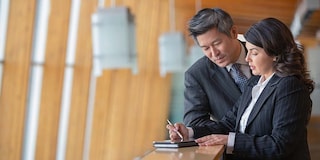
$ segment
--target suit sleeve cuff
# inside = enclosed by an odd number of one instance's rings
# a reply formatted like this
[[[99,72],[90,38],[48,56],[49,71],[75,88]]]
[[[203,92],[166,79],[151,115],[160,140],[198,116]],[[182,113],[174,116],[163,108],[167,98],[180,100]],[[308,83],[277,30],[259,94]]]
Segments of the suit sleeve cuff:
[[[234,149],[235,137],[235,133],[233,132],[229,132],[227,145],[226,152],[228,154],[232,154]]]

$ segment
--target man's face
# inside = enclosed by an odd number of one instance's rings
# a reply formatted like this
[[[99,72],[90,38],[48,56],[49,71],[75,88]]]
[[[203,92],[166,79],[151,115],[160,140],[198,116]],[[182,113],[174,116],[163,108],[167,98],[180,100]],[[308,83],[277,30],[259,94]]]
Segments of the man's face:
[[[237,34],[236,30],[231,29],[231,37],[219,32],[216,28],[213,28],[205,33],[198,36],[197,35],[197,40],[204,53],[210,60],[216,64],[221,67],[224,67],[230,64],[230,63],[234,63],[238,58],[241,50],[239,41],[237,39]]]

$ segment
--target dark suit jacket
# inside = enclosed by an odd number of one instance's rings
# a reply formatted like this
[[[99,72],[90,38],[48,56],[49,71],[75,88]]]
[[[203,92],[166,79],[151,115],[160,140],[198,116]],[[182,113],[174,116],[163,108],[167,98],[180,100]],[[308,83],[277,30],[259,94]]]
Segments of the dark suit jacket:
[[[209,112],[215,119],[219,120],[230,110],[239,97],[240,97],[241,93],[234,81],[225,68],[221,68],[212,62],[205,56],[200,59],[188,69],[185,73],[185,86],[184,97],[185,95],[184,104],[184,123],[188,126],[203,125],[213,123],[211,122]]]
[[[307,141],[307,124],[309,120],[311,112],[312,104],[309,93],[304,84],[294,76],[292,76],[281,78],[274,74],[258,99],[249,117],[244,134],[238,132],[240,119],[246,108],[251,101],[251,92],[254,85],[256,85],[259,79],[256,77],[251,78],[244,92],[235,105],[232,110],[230,110],[222,120],[211,125],[199,127],[194,127],[194,133],[196,138],[215,133],[227,134],[230,132],[236,132],[233,156],[236,159],[275,159],[306,160],[310,159],[309,151]]]

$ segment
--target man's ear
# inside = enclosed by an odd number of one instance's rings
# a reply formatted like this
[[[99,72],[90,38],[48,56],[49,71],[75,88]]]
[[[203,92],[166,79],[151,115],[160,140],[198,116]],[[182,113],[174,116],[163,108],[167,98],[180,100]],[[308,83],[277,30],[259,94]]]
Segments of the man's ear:
[[[237,39],[238,35],[238,29],[234,24],[231,28],[230,32],[231,36],[231,38]]]

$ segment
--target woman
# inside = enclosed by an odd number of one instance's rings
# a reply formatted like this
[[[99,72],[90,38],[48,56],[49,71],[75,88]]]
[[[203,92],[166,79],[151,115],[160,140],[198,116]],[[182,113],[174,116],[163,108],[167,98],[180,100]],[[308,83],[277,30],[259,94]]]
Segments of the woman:
[[[211,125],[188,128],[181,123],[177,123],[173,126],[168,124],[170,139],[174,141],[179,139],[177,132],[179,131],[185,139],[190,138],[196,138],[196,141],[200,146],[222,144],[227,146],[227,159],[297,159],[305,160],[310,159],[310,156],[307,141],[307,124],[310,118],[312,103],[310,95],[314,88],[314,82],[311,80],[305,66],[305,60],[303,54],[303,48],[295,42],[291,32],[285,24],[274,18],[267,18],[251,26],[244,36],[246,39],[246,46],[248,50],[246,61],[248,62],[253,74],[258,76],[252,77],[248,82],[244,92],[231,111],[221,120]]]

